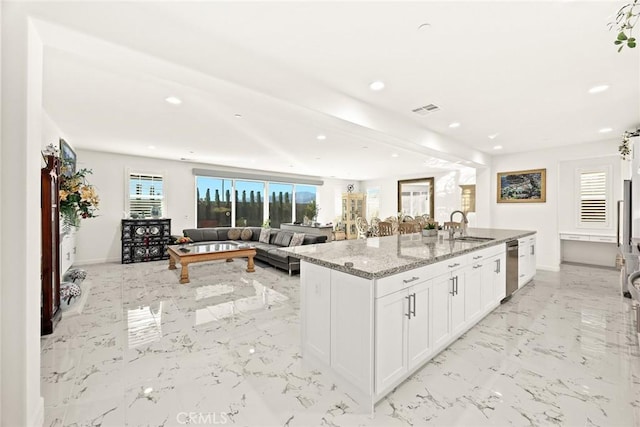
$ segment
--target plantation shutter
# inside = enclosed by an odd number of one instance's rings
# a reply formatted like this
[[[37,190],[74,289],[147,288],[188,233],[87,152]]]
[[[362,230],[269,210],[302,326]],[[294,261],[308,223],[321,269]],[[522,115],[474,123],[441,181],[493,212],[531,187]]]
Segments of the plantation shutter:
[[[129,209],[130,213],[136,213],[142,217],[146,217],[151,216],[151,210],[153,206],[162,209],[164,191],[163,190],[163,177],[158,175],[135,173],[130,173],[129,178]]]
[[[580,209],[579,218],[581,224],[607,224],[607,175],[605,171],[596,171],[594,172],[584,172],[580,173]]]

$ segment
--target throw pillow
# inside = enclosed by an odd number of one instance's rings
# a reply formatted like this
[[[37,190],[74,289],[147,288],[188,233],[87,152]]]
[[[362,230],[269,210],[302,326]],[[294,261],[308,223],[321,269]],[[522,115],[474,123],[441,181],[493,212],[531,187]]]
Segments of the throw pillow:
[[[270,228],[263,228],[261,231],[260,235],[259,242],[269,244],[270,236]]]
[[[230,228],[228,232],[228,239],[232,240],[236,240],[240,238],[241,234],[241,230],[237,228]]]
[[[244,228],[242,231],[240,236],[241,240],[246,241],[251,240],[253,233],[251,229],[249,228]]]
[[[305,235],[304,233],[294,233],[292,238],[289,244],[290,248],[292,246],[297,246],[302,245]]]

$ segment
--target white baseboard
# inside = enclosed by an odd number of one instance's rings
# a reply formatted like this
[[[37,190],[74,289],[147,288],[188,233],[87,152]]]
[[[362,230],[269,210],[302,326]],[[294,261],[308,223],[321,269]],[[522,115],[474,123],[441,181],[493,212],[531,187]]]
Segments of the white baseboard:
[[[32,418],[32,421],[30,425],[34,427],[42,427],[44,423],[44,398],[40,395],[36,410]]]
[[[105,259],[96,259],[84,260],[80,261],[76,260],[71,268],[86,265],[100,264],[107,263],[115,263],[115,262],[119,263],[121,262],[121,258],[109,258]]]
[[[537,265],[536,268],[540,270],[555,272],[559,272],[560,271],[560,267],[559,265],[551,266],[541,265]]]

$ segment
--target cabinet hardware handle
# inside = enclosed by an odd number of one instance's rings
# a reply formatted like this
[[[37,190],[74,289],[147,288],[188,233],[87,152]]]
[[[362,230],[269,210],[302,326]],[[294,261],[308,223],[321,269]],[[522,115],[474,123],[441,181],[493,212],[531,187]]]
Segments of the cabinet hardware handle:
[[[70,260],[70,254],[68,251],[66,254],[66,259],[69,260]]]
[[[451,265],[448,265],[449,268],[453,268],[458,266],[461,264],[457,263],[455,263]]]
[[[412,297],[413,301],[413,310],[410,311],[410,313],[414,316],[412,317],[416,317],[416,311],[415,313],[416,307],[416,293],[414,293],[410,295]]]
[[[408,301],[407,309],[407,313],[404,315],[410,319],[411,319],[411,295],[405,297]]]
[[[455,279],[456,278],[452,277],[448,280],[450,280],[452,285],[450,294],[453,296],[455,296]]]
[[[535,253],[535,246],[531,246],[531,255],[534,255]]]
[[[475,260],[480,259],[484,256],[480,255],[478,256],[474,256],[473,259]]]
[[[496,264],[496,268],[495,273],[498,274],[500,273],[500,259],[497,259],[495,260]]]
[[[458,276],[455,276],[455,295],[458,295]]]
[[[526,256],[523,254],[518,257],[524,258]]]
[[[405,283],[406,285],[406,283],[410,283],[414,281],[419,280],[419,277],[414,276],[410,279],[406,279],[402,281]]]
[[[518,277],[524,277],[524,274],[522,274]]]

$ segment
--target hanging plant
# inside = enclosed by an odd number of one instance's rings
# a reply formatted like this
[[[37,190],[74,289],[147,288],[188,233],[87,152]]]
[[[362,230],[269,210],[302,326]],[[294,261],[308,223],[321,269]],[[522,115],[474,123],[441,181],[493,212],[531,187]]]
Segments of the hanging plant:
[[[640,0],[633,0],[633,1],[621,7],[617,14],[614,22],[609,23],[609,29],[617,31],[617,36],[614,44],[619,46],[618,51],[619,53],[625,45],[630,48],[636,48],[636,39],[632,34],[634,26],[636,25],[640,16]]]

